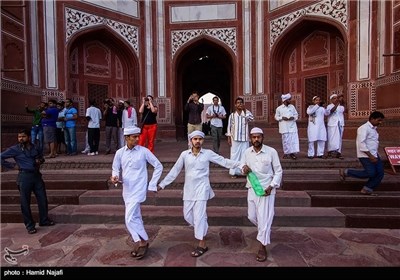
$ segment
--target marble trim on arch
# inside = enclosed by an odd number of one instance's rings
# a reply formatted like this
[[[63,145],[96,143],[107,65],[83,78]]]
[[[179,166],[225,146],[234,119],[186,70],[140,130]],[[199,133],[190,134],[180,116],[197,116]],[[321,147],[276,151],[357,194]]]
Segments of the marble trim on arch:
[[[172,56],[174,56],[179,49],[188,42],[200,36],[204,35],[209,36],[218,40],[226,44],[236,55],[237,45],[236,28],[217,28],[213,29],[203,29],[181,30],[171,31],[171,48]]]
[[[139,58],[139,43],[138,45],[139,37],[139,30],[137,26],[130,25],[96,15],[91,14],[70,8],[66,7],[65,10],[65,27],[66,25],[65,38],[66,42],[68,42],[72,35],[81,30],[90,27],[100,25],[104,25],[108,27],[114,31],[122,37],[133,49]]]
[[[276,41],[283,32],[290,26],[299,19],[305,16],[313,15],[325,17],[333,20],[337,22],[341,25],[347,30],[348,25],[347,6],[347,0],[326,0],[315,4],[293,12],[293,13],[288,14],[270,21],[270,50]]]
[[[367,81],[369,82],[363,82],[349,83],[349,90],[350,94],[349,105],[349,117],[354,118],[368,118],[371,112],[372,111],[376,109],[376,89],[375,82]],[[368,110],[357,110],[358,98],[358,90],[362,88],[368,88],[370,92],[368,93],[370,94],[369,98],[370,102]]]

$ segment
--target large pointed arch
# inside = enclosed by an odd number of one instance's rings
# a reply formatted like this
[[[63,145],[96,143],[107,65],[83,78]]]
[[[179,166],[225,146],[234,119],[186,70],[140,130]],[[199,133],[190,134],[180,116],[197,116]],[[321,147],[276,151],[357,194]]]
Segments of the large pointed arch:
[[[308,101],[307,96],[315,93],[307,93],[307,90],[317,92],[326,100],[328,95],[333,92],[345,94],[347,90],[348,72],[348,63],[347,59],[348,45],[348,40],[343,26],[332,20],[315,16],[304,16],[286,30],[281,34],[271,50],[270,79],[270,103],[272,107],[269,111],[273,113],[280,102],[280,94],[287,92],[292,92],[295,105],[302,119],[306,119],[305,109]],[[308,41],[314,36],[325,36],[329,42],[326,56],[328,57],[329,64],[323,64],[315,66],[315,70],[309,67],[304,67],[308,61],[304,58],[304,54]],[[294,70],[288,71],[289,63],[299,66]],[[323,87],[326,82],[326,92],[320,92],[321,87],[321,83]],[[317,85],[313,89],[313,83]]]
[[[187,115],[184,111],[184,105],[193,90],[198,91],[200,96],[206,93],[210,92],[219,96],[227,112],[231,111],[231,105],[233,101],[238,85],[234,78],[238,74],[235,73],[234,54],[231,49],[210,37],[206,36],[200,36],[179,50],[175,55],[173,63],[174,67],[173,73],[174,94],[172,103],[174,108],[173,116],[175,116],[176,134],[177,139],[186,139],[186,135]]]
[[[66,47],[66,54],[67,54],[65,66],[67,96],[72,97],[78,105],[80,115],[84,114],[90,93],[87,91],[91,88],[97,89],[100,93],[95,96],[99,99],[104,93],[103,88],[107,90],[107,96],[116,99],[130,100],[134,106],[139,102],[141,89],[141,78],[138,59],[132,47],[129,45],[106,26],[98,26],[91,28],[87,28],[75,34],[70,39]],[[88,63],[86,54],[90,56],[89,49],[90,46],[94,51],[90,55],[96,55],[96,51],[100,57],[96,59],[98,64],[93,66],[94,70],[90,74],[87,68]],[[110,65],[105,65],[98,62],[106,60]],[[102,71],[96,73],[96,67]],[[103,104],[96,104],[101,107]],[[107,60],[103,58],[107,56]]]

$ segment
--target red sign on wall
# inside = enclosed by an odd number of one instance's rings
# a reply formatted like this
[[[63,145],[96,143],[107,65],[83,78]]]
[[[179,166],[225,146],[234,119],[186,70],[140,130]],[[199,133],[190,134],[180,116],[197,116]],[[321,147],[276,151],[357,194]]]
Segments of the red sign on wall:
[[[391,165],[400,165],[400,147],[386,147],[384,148],[388,159],[390,161]]]

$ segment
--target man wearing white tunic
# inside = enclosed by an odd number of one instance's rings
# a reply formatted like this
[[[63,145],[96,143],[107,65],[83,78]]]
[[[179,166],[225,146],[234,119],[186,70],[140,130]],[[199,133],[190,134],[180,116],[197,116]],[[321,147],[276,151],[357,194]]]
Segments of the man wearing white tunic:
[[[130,127],[137,126],[138,122],[137,121],[137,114],[135,108],[132,106],[131,105],[129,100],[125,100],[127,101],[124,101],[124,108],[122,112],[122,120],[121,118],[122,126],[122,132],[125,128]],[[120,139],[124,141],[119,145],[124,146],[126,145],[125,139]],[[123,135],[125,136],[124,132]]]
[[[168,185],[174,181],[184,167],[185,169],[185,179],[183,191],[183,210],[184,218],[190,225],[194,227],[194,236],[199,241],[198,245],[191,253],[191,257],[198,257],[204,254],[209,249],[206,245],[205,237],[208,230],[207,215],[206,211],[207,201],[215,196],[210,184],[209,175],[209,168],[210,162],[220,165],[226,168],[231,168],[242,167],[240,162],[229,160],[217,154],[211,150],[202,148],[205,136],[203,132],[196,130],[189,134],[189,138],[191,142],[191,148],[182,152],[175,164],[163,180],[159,183],[158,190],[164,189]]]
[[[315,142],[317,142],[317,152],[316,156],[319,158],[323,158],[324,154],[325,144],[327,138],[327,134],[324,120],[325,118],[325,108],[320,104],[321,100],[317,95],[312,98],[313,105],[310,105],[307,109],[307,114],[309,115],[309,119],[307,132],[308,136],[308,158],[313,159],[315,155]]]
[[[236,161],[240,161],[244,152],[249,146],[249,128],[248,123],[254,120],[253,114],[248,110],[244,108],[244,98],[238,97],[235,101],[235,105],[236,109],[235,112],[231,113],[228,119],[228,123],[226,137],[227,135],[228,144],[231,146],[230,151],[230,159]],[[234,178],[242,174],[240,169],[234,168],[229,169],[229,174]]]
[[[134,242],[139,244],[131,254],[133,258],[142,259],[145,255],[149,246],[148,236],[145,230],[142,218],[140,206],[146,199],[147,191],[157,191],[157,183],[161,176],[163,168],[159,160],[155,157],[153,153],[145,147],[138,145],[140,130],[138,127],[125,127],[124,130],[126,145],[118,150],[115,155],[112,166],[112,175],[110,179],[112,183],[117,185],[121,181],[124,189],[122,193],[125,204],[125,222],[128,230]],[[148,184],[147,162],[154,167],[153,176]],[[118,176],[122,173],[122,178]]]
[[[340,105],[340,101],[337,94],[332,94],[330,97],[330,103],[327,107],[325,111],[325,115],[327,116],[327,126],[328,144],[327,142],[328,157],[335,157],[340,159],[344,159],[341,154],[342,142],[344,126],[344,106]]]
[[[279,131],[282,135],[282,142],[284,154],[283,158],[286,159],[288,158],[297,159],[295,154],[299,152],[299,139],[297,126],[296,122],[298,118],[298,113],[294,106],[290,104],[291,100],[291,93],[281,95],[282,103],[276,110],[275,118],[279,123]]]
[[[281,184],[283,172],[277,151],[273,148],[263,144],[264,137],[263,132],[260,128],[254,127],[250,133],[250,138],[252,146],[245,151],[242,161],[243,166],[243,173],[247,174],[251,171],[256,175],[265,192],[263,196],[257,196],[251,185],[249,179],[247,179],[246,187],[248,188],[248,194],[247,198],[248,202],[248,217],[251,222],[258,228],[257,239],[260,243],[260,247],[256,256],[256,260],[262,262],[267,259],[267,254],[266,245],[271,244],[270,237],[272,224],[274,216],[274,206],[276,190]]]

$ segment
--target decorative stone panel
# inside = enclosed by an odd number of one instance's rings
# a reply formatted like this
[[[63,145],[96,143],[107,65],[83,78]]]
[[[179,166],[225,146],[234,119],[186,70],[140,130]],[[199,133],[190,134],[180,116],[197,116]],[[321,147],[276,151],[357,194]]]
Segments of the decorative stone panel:
[[[171,48],[172,56],[174,56],[177,51],[184,45],[190,41],[200,36],[205,35],[216,39],[226,44],[236,55],[237,43],[236,32],[236,28],[218,28],[214,29],[205,29],[183,30],[171,31]]]
[[[66,31],[65,38],[67,43],[73,35],[81,30],[86,28],[95,26],[102,25],[106,26],[116,33],[132,47],[138,57],[139,57],[139,46],[138,42],[139,40],[139,36],[138,27],[99,16],[69,8],[65,8],[65,21]]]
[[[276,41],[286,29],[294,23],[301,18],[305,16],[318,16],[328,18],[333,20],[337,22],[341,25],[347,30],[348,25],[347,18],[347,0],[326,0],[295,11],[292,13],[275,19],[270,22],[270,50]]]
[[[364,118],[362,119],[368,118],[371,112],[372,111],[376,109],[376,105],[375,100],[376,102],[375,89],[375,83],[373,82],[359,82],[357,83],[349,83],[349,90],[350,94],[349,103],[349,117],[352,118]],[[370,102],[368,110],[358,110],[357,106],[359,103],[359,97],[358,92],[359,94],[360,89],[365,89],[365,88],[369,90],[369,102]]]

